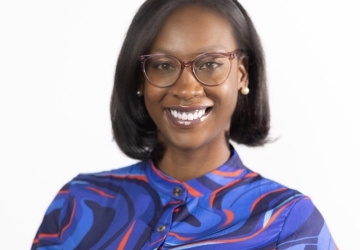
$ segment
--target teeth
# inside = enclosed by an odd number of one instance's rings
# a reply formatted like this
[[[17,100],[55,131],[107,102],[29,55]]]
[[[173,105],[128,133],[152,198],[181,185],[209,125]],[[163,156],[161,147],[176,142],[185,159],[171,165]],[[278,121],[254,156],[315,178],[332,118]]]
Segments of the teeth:
[[[172,115],[176,118],[177,116],[177,111],[175,110],[170,110]]]
[[[192,121],[194,116],[191,112],[189,115],[188,113],[188,120]]]
[[[193,121],[192,120],[200,119],[205,113],[205,109],[197,110],[190,112],[182,112],[175,110],[171,110],[170,108],[170,114],[171,112],[172,116],[178,119],[186,121],[185,120]]]

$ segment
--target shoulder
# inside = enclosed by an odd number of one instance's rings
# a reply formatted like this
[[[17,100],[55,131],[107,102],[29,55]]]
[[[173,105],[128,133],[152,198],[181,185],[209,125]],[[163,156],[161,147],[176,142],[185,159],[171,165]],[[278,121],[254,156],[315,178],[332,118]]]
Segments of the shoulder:
[[[285,210],[288,210],[293,204],[306,197],[304,194],[295,189],[293,189],[282,184],[252,172],[253,177],[246,186],[245,192],[252,194],[255,201],[259,208],[266,209],[272,209],[281,207]]]
[[[307,247],[316,246],[316,249],[336,249],[336,246],[324,219],[320,212],[309,197],[305,196],[295,201],[287,207],[286,215],[281,232],[280,232],[278,240],[278,249],[292,249],[300,246]]]
[[[61,200],[70,198],[83,197],[95,193],[99,195],[104,195],[107,193],[116,192],[121,186],[125,185],[127,181],[136,180],[146,180],[145,170],[146,168],[147,162],[139,162],[132,165],[126,166],[121,168],[98,172],[90,173],[82,173],[76,176],[65,184],[57,194],[55,199],[59,199]]]
[[[256,185],[259,196],[262,199],[266,199],[268,196],[267,201],[271,197],[273,201],[277,199],[281,199],[281,203],[277,203],[276,207],[282,207],[282,213],[285,217],[286,224],[292,225],[296,228],[296,224],[303,224],[308,218],[317,219],[312,223],[317,223],[323,221],[323,219],[314,204],[310,197],[306,195],[295,189],[286,186],[270,179],[265,178],[259,175],[259,177]]]
[[[47,210],[47,214],[57,210],[66,211],[71,210],[75,204],[82,200],[104,201],[109,199],[113,199],[127,188],[129,184],[133,182],[133,181],[146,180],[145,170],[147,162],[139,162],[132,165],[116,169],[106,171],[91,173],[83,173],[78,175],[66,183],[58,192]]]
[[[145,161],[139,161],[141,162],[134,163],[134,164],[119,168],[104,171],[92,173],[82,173],[78,175],[75,179],[79,177],[92,176],[96,177],[95,176],[99,177],[113,175],[135,175],[144,174],[145,169],[147,162]]]
[[[309,197],[298,191],[285,186],[279,183],[263,177],[259,175],[256,181],[253,182],[254,197],[252,205],[252,210],[254,214],[258,214],[263,213],[268,214],[270,213],[273,220],[272,224],[278,225],[279,230],[276,249],[280,250],[285,249],[301,249],[298,247],[312,247],[316,246],[316,249],[337,249],[334,241],[322,215],[313,202]]]
[[[267,178],[262,175],[258,173],[253,171],[245,165],[242,162],[239,155],[237,154],[236,150],[233,150],[232,165],[238,165],[238,167],[244,170],[239,177],[239,181],[240,181],[239,185],[245,192],[257,197],[260,199],[265,198],[268,200],[272,198],[276,199],[279,198],[283,201],[288,198],[297,199],[304,197],[305,195],[295,189],[286,186],[278,182],[271,179]]]

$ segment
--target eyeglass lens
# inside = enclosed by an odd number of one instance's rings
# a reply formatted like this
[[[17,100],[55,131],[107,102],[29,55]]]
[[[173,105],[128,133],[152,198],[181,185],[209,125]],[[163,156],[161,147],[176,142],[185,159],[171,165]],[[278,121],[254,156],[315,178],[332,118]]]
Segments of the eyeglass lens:
[[[231,67],[231,63],[228,57],[224,55],[218,54],[205,54],[197,57],[194,61],[192,65],[194,74],[198,80],[204,84],[209,85],[216,85],[221,83],[226,80],[229,74]],[[149,81],[155,85],[160,87],[164,87],[172,85],[179,77],[181,73],[181,62],[176,58],[171,56],[165,55],[153,55],[144,60],[144,67],[146,75]]]

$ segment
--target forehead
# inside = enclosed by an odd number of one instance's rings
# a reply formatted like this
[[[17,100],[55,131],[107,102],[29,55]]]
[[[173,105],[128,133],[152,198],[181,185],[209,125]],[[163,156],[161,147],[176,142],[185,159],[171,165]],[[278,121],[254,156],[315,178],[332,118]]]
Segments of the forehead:
[[[235,39],[233,35],[233,29],[229,21],[219,13],[213,11],[198,5],[192,5],[179,8],[169,15],[159,30],[150,48],[151,53],[163,52],[181,56],[190,57],[200,53],[209,52],[227,52],[235,50],[237,48]]]

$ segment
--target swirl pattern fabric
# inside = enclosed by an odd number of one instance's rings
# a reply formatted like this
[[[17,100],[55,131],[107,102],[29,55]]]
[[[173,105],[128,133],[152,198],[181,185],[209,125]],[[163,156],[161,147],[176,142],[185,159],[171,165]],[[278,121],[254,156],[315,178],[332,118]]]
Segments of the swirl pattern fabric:
[[[309,198],[302,194],[261,176],[245,167],[234,150],[228,161],[217,169],[201,177],[184,182],[180,182],[162,173],[149,161],[140,162],[131,166],[101,173],[79,175],[63,187],[49,206],[32,245],[32,250],[85,249],[210,249],[289,249],[293,250],[304,249],[337,249],[330,233],[322,216]]]

